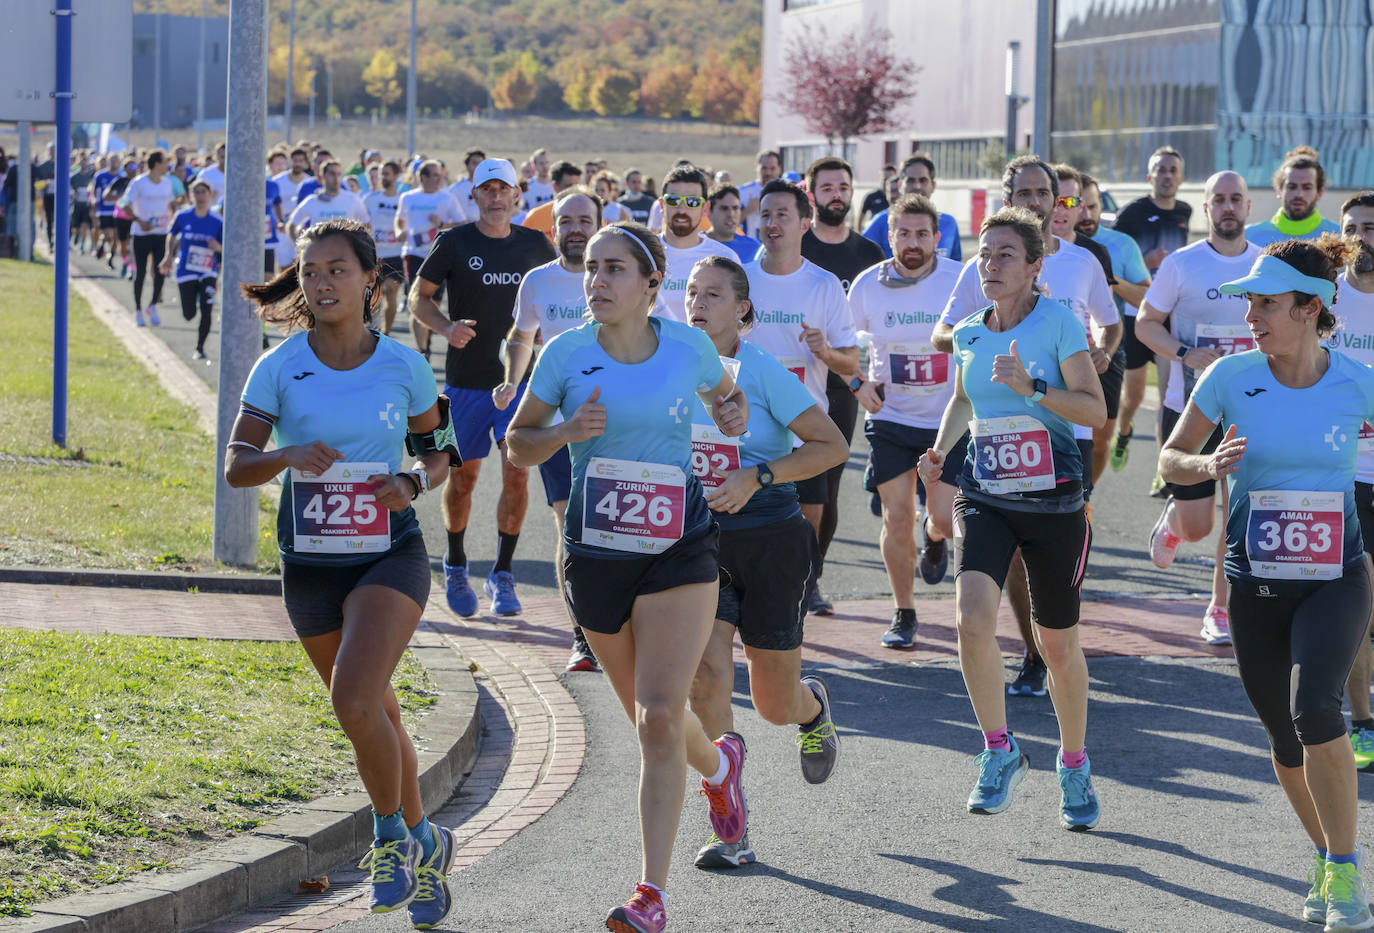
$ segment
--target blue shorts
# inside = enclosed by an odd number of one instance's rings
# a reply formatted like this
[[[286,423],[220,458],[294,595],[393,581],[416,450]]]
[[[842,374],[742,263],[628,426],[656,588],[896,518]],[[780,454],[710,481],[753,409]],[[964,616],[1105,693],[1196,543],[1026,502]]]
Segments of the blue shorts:
[[[566,444],[546,461],[539,465],[540,476],[545,490],[547,503],[550,507],[557,501],[567,501],[570,496],[572,477],[570,454]]]
[[[460,454],[464,461],[484,459],[490,451],[493,438],[498,444],[504,441],[508,427],[523,396],[526,383],[521,383],[514,399],[504,410],[497,408],[491,398],[491,391],[445,386],[443,391],[451,403],[450,412]]]

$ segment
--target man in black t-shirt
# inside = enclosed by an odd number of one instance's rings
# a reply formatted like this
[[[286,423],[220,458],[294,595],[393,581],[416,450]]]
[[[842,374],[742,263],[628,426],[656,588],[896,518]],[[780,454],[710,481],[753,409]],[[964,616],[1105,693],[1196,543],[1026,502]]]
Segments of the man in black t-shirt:
[[[640,170],[636,168],[630,168],[624,176],[626,191],[620,197],[617,202],[630,212],[632,219],[638,223],[647,225],[652,208],[655,202],[655,198],[644,191],[643,184],[643,176]]]
[[[451,415],[463,464],[454,469],[443,493],[442,508],[448,540],[444,563],[448,606],[464,618],[477,613],[478,599],[469,582],[464,537],[469,518],[472,492],[493,438],[504,453],[504,436],[526,386],[522,384],[513,403],[502,410],[495,406],[490,391],[504,380],[504,369],[499,355],[501,344],[510,327],[517,291],[525,273],[556,258],[553,246],[541,232],[510,223],[521,191],[514,165],[503,159],[486,159],[474,171],[472,197],[481,214],[478,221],[442,231],[420,269],[408,301],[414,315],[435,332],[448,339],[444,393],[451,403]],[[515,467],[502,455],[502,489],[497,508],[498,538],[497,558],[484,586],[495,615],[517,615],[523,610],[515,593],[512,559],[527,507],[527,470]],[[447,317],[441,312],[433,296],[443,285],[449,302]]]
[[[888,209],[890,205],[887,193],[888,182],[897,175],[897,169],[895,165],[888,163],[882,167],[882,180],[878,188],[868,193],[862,202],[856,225],[861,230],[870,218]]]

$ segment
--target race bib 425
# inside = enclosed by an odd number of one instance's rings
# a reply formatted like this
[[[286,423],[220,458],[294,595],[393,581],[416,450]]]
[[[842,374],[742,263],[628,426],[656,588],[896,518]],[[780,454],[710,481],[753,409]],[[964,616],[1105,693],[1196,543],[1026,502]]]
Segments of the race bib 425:
[[[367,477],[389,471],[386,463],[340,462],[321,475],[291,471],[292,490],[293,546],[297,553],[324,553],[328,554],[385,552],[390,547],[390,523],[388,511],[377,504]]]

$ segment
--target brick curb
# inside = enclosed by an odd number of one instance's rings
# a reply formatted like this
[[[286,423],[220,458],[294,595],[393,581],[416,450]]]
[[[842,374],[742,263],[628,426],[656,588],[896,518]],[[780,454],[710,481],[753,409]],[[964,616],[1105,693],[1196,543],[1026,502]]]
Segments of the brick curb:
[[[30,918],[0,919],[0,933],[117,933],[136,929],[144,933],[182,933],[296,892],[300,881],[357,859],[372,841],[371,811],[365,793],[318,798],[239,837],[217,843],[187,859],[180,870],[144,875],[137,879],[35,905]],[[419,781],[425,812],[438,812],[464,783],[477,761],[482,724],[478,687],[468,664],[449,647],[412,645],[411,651],[436,679],[440,698],[422,723],[429,750],[419,751]]]
[[[277,575],[251,574],[201,574],[191,573],[21,566],[0,566],[0,583],[15,583],[66,586],[120,587],[140,589],[152,589],[184,592],[193,588],[205,593],[280,596],[282,579]]]

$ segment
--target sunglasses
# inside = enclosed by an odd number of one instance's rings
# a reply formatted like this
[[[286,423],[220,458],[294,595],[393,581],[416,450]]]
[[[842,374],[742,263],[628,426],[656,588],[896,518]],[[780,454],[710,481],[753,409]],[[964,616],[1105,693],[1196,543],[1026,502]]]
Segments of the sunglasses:
[[[1058,198],[1056,203],[1060,207],[1067,209],[1072,209],[1082,205],[1082,198],[1077,196],[1065,196]]]
[[[663,203],[669,207],[674,207],[685,206],[689,208],[696,208],[700,207],[705,203],[705,199],[699,196],[686,196],[674,194],[666,194],[662,196]]]

